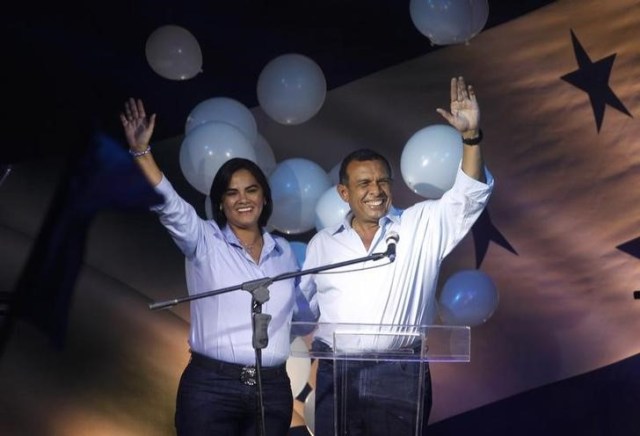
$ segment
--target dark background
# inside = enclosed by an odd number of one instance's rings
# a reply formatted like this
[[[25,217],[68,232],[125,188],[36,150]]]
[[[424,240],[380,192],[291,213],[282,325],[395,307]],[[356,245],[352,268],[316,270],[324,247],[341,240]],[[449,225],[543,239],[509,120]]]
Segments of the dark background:
[[[155,135],[156,141],[183,133],[185,119],[193,107],[202,100],[216,96],[226,96],[238,100],[249,107],[257,106],[256,85],[259,74],[268,61],[282,54],[295,52],[311,57],[323,70],[329,90],[394,64],[419,56],[437,48],[415,28],[409,15],[409,0],[183,0],[86,2],[74,5],[38,0],[34,2],[13,2],[3,10],[3,69],[5,92],[5,136],[8,140],[1,147],[0,162],[5,164],[32,159],[38,156],[74,152],[85,144],[89,134],[97,128],[119,134],[118,115],[124,100],[130,96],[141,97],[162,118]],[[203,72],[190,80],[176,81],[166,79],[153,72],[145,57],[145,40],[156,28],[169,24],[183,26],[198,40],[203,56]],[[489,1],[489,16],[485,30],[552,2],[548,0],[504,1]]]
[[[232,97],[253,108],[257,104],[255,88],[260,71],[269,60],[284,53],[297,52],[313,58],[323,70],[329,90],[435,49],[413,26],[408,11],[409,0],[187,1],[93,2],[74,6],[37,0],[2,6],[3,140],[0,150],[0,165],[43,161],[34,168],[47,180],[38,185],[19,164],[4,185],[6,227],[3,234],[7,254],[1,263],[21,269],[18,289],[45,289],[53,282],[70,294],[82,259],[84,239],[95,210],[85,211],[83,227],[68,219],[69,204],[91,204],[99,195],[126,200],[118,191],[95,191],[102,186],[115,186],[114,180],[89,185],[81,202],[67,192],[64,178],[29,257],[19,249],[31,242],[30,219],[39,224],[41,208],[20,208],[27,200],[53,197],[37,192],[50,181],[46,156],[78,157],[98,129],[120,137],[118,114],[126,97],[141,97],[161,119],[155,136],[157,141],[182,134],[186,116],[199,101],[216,96]],[[632,119],[608,109],[603,131],[596,130],[587,95],[571,86],[550,88],[562,94],[518,92],[522,88],[505,86],[499,62],[485,70],[510,105],[498,100],[487,116],[508,128],[493,130],[488,155],[501,182],[491,208],[495,223],[519,250],[521,257],[504,257],[504,250],[492,244],[494,262],[488,270],[522,283],[522,289],[505,289],[500,313],[475,336],[475,351],[488,346],[483,337],[490,338],[499,354],[492,362],[505,365],[499,381],[506,385],[520,379],[538,380],[562,366],[560,360],[609,358],[613,351],[590,345],[604,343],[629,313],[620,311],[615,294],[623,292],[626,303],[638,283],[628,279],[622,290],[605,286],[617,260],[611,253],[618,244],[637,258],[638,237],[626,227],[637,201],[632,184],[613,190],[615,178],[626,181],[638,166],[622,171],[613,156],[624,145],[632,163],[637,142],[616,136],[626,128],[630,138]],[[120,263],[94,263],[106,271],[114,264],[132,286],[124,304],[116,305],[120,283],[104,278],[108,307],[86,284],[78,295],[90,311],[77,310],[69,360],[40,357],[41,351],[17,334],[11,359],[1,360],[12,380],[5,399],[18,425],[47,426],[42,409],[55,416],[60,411],[52,406],[76,387],[78,402],[94,397],[95,381],[106,373],[118,403],[112,409],[129,405],[138,420],[172,420],[174,369],[183,365],[165,363],[184,352],[183,336],[152,348],[179,328],[152,329],[160,322],[177,323],[166,313],[147,314],[144,298],[132,291],[150,281],[156,297],[176,295],[171,280],[164,288],[157,283],[183,264],[166,257],[167,267],[154,270],[138,257],[127,272]],[[433,435],[490,434],[638,435],[640,356],[636,355],[584,374],[561,380],[435,423],[430,429]],[[152,31],[165,24],[177,24],[193,32],[203,52],[203,73],[188,81],[169,81],[151,71],[144,54],[145,40]],[[613,42],[622,38],[624,23],[609,23],[604,15],[600,27],[582,17],[576,32],[594,62],[619,53],[609,85],[633,109],[632,94],[624,91],[638,80],[625,77],[638,58],[624,44],[606,43],[601,27],[609,26]],[[562,43],[546,49],[534,40],[512,52],[530,68],[532,59],[562,51],[566,62],[549,68],[557,81],[577,68],[568,27]],[[99,252],[118,260],[128,230],[153,237],[153,228],[135,214],[121,216],[120,227],[102,237]],[[551,1],[489,1],[488,29],[551,3]],[[553,339],[578,323],[602,316],[607,327],[566,350]],[[131,383],[140,383],[139,393],[162,384],[149,408],[159,415],[137,414],[138,398],[127,390]],[[526,253],[525,241],[511,227],[523,223],[521,234],[533,235],[545,246]],[[567,111],[548,109],[535,93],[561,100]],[[163,366],[151,373],[152,364],[135,367],[121,363],[142,361],[150,355]],[[526,111],[528,117],[503,117],[504,108]],[[592,258],[581,243],[587,237],[599,258]],[[57,394],[50,397],[25,392],[34,387]],[[595,271],[589,281],[579,282],[582,268]],[[529,293],[529,282],[552,286]],[[606,232],[610,251],[599,248]],[[25,179],[26,190],[10,190]],[[132,184],[125,180],[123,193],[130,194]],[[136,253],[136,238],[131,238],[129,251]],[[581,141],[579,154],[569,142]],[[46,378],[47,371],[68,376]],[[562,114],[563,121],[549,118],[548,114]],[[107,171],[101,177],[123,177]],[[486,85],[484,95],[497,94]],[[499,391],[500,382],[486,388]],[[631,46],[638,30],[631,29]],[[545,156],[555,150],[553,163]],[[110,392],[100,385],[98,393]]]

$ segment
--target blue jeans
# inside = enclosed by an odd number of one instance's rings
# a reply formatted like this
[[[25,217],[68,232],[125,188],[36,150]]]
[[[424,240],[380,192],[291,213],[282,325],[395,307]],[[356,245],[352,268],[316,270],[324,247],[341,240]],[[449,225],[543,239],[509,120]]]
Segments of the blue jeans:
[[[418,378],[421,365],[417,363],[391,362],[346,361],[321,359],[319,363],[316,382],[315,415],[315,436],[350,435],[348,436],[365,435],[369,436],[408,435],[415,434],[415,424],[417,389],[415,382]],[[422,434],[425,435],[432,403],[431,382],[428,362],[422,365],[424,398],[422,406]],[[348,415],[344,424],[338,416],[338,433],[335,432],[334,422],[335,392],[343,392],[347,399]],[[328,346],[316,340],[313,344],[313,350],[331,350]],[[339,371],[338,386],[334,386],[334,364]],[[342,376],[347,372],[347,386],[342,386]],[[343,406],[339,403],[337,411]]]
[[[178,388],[175,421],[178,436],[257,436],[258,432],[259,414],[258,387],[245,384],[237,377],[199,365],[192,360],[183,371]],[[288,375],[284,372],[274,377],[262,377],[263,399],[266,434],[270,436],[285,436],[290,428],[293,406],[293,398]]]

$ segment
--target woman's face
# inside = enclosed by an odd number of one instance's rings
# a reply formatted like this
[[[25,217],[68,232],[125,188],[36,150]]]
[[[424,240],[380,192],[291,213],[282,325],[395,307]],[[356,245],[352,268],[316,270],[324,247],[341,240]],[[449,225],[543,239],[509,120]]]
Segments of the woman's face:
[[[258,222],[265,203],[264,193],[262,188],[254,176],[247,169],[240,169],[233,174],[226,190],[221,199],[221,204],[228,223],[233,228],[238,228],[247,229],[259,227]]]

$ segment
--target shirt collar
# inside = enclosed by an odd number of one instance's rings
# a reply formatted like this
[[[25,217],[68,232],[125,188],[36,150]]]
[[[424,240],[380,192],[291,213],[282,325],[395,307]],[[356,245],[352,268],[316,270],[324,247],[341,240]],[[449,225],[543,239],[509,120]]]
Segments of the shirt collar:
[[[379,221],[379,226],[384,229],[387,224],[392,223],[399,224],[401,213],[402,215],[402,210],[398,209],[393,206],[391,206],[388,212],[385,216],[381,217]],[[352,228],[351,224],[353,217],[353,212],[350,210],[346,215],[342,222],[335,230],[332,234],[333,235],[340,233],[345,230]]]
[[[264,246],[263,250],[268,253],[275,249],[279,252],[283,252],[282,248],[272,236],[269,232],[263,228],[261,228]],[[231,229],[227,223],[222,230],[223,236],[226,242],[230,244],[241,248],[243,247],[236,235]]]

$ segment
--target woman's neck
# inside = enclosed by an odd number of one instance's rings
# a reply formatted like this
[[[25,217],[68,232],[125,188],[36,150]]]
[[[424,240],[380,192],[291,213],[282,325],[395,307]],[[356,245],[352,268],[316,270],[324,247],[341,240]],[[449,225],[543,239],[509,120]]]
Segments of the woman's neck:
[[[259,227],[243,228],[235,227],[231,226],[231,229],[236,236],[238,240],[248,254],[257,262],[259,261],[263,246],[263,238]]]

